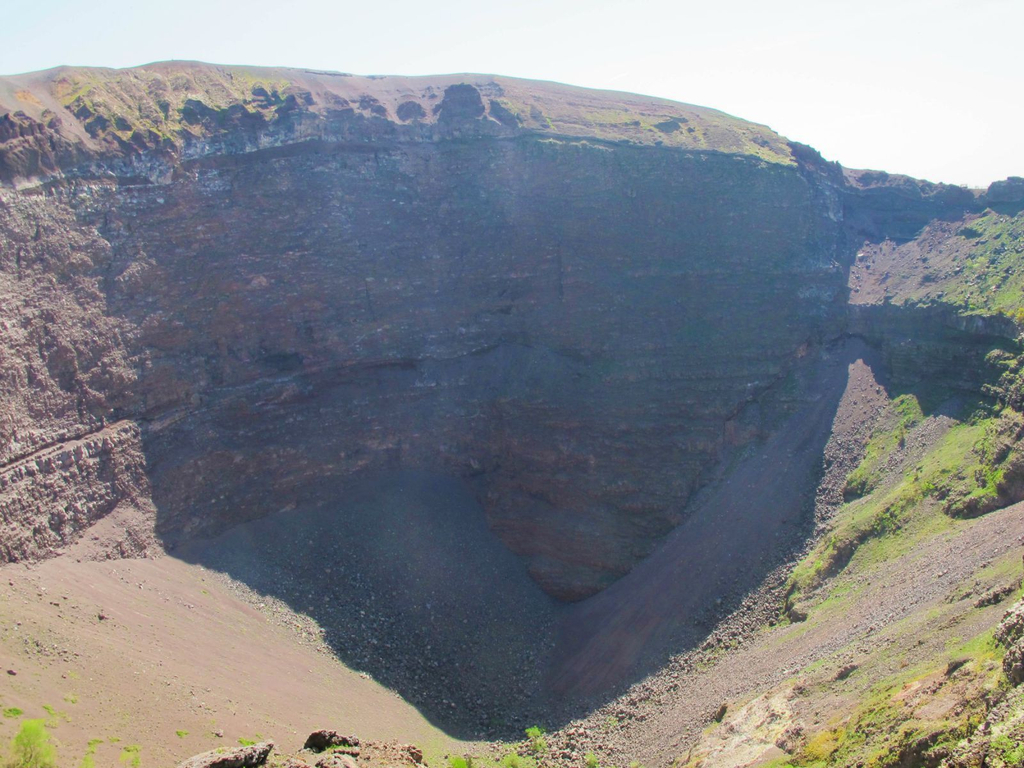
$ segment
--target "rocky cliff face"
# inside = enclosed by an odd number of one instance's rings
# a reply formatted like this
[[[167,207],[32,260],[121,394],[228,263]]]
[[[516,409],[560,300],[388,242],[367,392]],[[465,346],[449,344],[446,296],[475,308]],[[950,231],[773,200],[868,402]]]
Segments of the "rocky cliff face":
[[[333,493],[338,481],[378,469],[423,469],[466,478],[476,490],[491,526],[549,593],[567,601],[587,597],[626,573],[685,517],[686,502],[722,456],[779,421],[782,399],[761,409],[758,397],[785,378],[796,361],[845,329],[851,233],[905,231],[909,221],[973,203],[954,191],[872,181],[874,187],[916,189],[902,216],[887,197],[765,129],[709,110],[643,98],[496,78],[358,78],[327,73],[167,64],[127,71],[59,70],[0,81],[0,212],[3,291],[3,472],[33,486],[19,497],[39,499],[31,509],[7,505],[2,513],[8,530],[49,530],[42,539],[65,544],[113,503],[155,504],[158,534],[168,546]],[[24,477],[26,462],[59,474],[66,461],[43,459],[112,429],[127,437],[90,448],[98,491],[65,523],[81,483]],[[39,553],[21,545],[3,549],[7,561]]]

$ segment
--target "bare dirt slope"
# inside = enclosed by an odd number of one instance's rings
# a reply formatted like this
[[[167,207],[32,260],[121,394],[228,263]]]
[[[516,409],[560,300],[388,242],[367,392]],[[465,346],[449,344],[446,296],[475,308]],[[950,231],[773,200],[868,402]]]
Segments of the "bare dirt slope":
[[[90,740],[97,739],[96,765],[116,765],[124,746],[141,745],[142,766],[168,766],[192,754],[260,735],[277,741],[283,748],[298,749],[312,728],[329,727],[358,733],[365,738],[413,741],[431,752],[447,749],[452,742],[395,694],[348,668],[307,641],[315,632],[310,623],[276,602],[263,613],[242,600],[223,578],[171,557],[84,563],[65,556],[31,567],[12,565],[0,569],[4,589],[0,589],[0,691],[1,707],[22,709],[25,717],[46,717],[59,744],[60,766],[77,765]],[[19,716],[0,718],[0,741],[5,742],[16,732]]]

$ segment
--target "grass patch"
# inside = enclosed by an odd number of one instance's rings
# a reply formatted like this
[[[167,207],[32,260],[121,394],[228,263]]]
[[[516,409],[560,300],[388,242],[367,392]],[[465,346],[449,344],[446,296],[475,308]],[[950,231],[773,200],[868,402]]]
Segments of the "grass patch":
[[[971,735],[984,720],[991,697],[1004,683],[1000,662],[1003,652],[994,639],[992,629],[965,640],[953,639],[946,645],[945,653],[879,681],[863,695],[860,705],[850,714],[838,715],[819,732],[811,734],[795,754],[772,763],[779,768],[822,768],[826,766],[860,766],[864,768],[885,768],[896,765],[937,765],[933,757]]]
[[[536,755],[544,754],[548,750],[548,745],[545,737],[546,731],[542,726],[532,726],[524,731],[528,741],[528,747],[531,752]]]
[[[285,79],[259,77],[250,69],[234,68],[229,70],[199,68],[166,74],[146,70],[118,71],[73,70],[54,81],[54,93],[65,107],[83,121],[87,131],[97,137],[113,134],[125,141],[131,141],[135,133],[150,142],[179,141],[199,130],[188,122],[190,101],[200,103],[216,114],[217,128],[230,128],[231,124],[226,118],[228,108],[243,108],[250,113],[259,113],[272,120],[275,110],[284,100],[283,92],[292,84]]]
[[[869,492],[843,506],[833,522],[832,528],[794,569],[789,580],[787,607],[790,613],[799,597],[819,587],[824,581],[847,567],[856,555],[860,565],[868,567],[911,552],[916,544],[951,527],[953,518],[975,517],[1013,500],[1005,498],[1005,487],[1018,459],[1015,444],[1021,425],[1021,415],[1007,408],[998,417],[979,410],[970,420],[953,426],[923,457],[892,482],[885,483],[882,469],[891,455],[902,447],[909,433],[922,419],[920,406],[911,395],[894,400],[893,416],[883,422],[869,440],[869,449],[863,461],[851,474],[847,486]]]
[[[128,745],[122,748],[119,758],[119,762],[126,764],[130,768],[140,768],[142,763],[141,758],[141,746],[136,744]]]
[[[959,268],[949,277],[932,283],[912,298],[930,297],[939,291],[943,292],[942,301],[960,307],[963,312],[973,314],[1001,314],[1011,317],[1020,325],[1024,323],[1024,264],[1024,213],[1008,215],[989,210],[959,231],[959,236],[970,247],[966,257],[959,262]]]
[[[531,757],[527,757],[521,756],[513,752],[503,756],[499,762],[500,768],[537,768],[537,760]]]
[[[86,751],[79,765],[79,768],[96,768],[95,760],[95,756],[98,745],[103,743],[103,739],[92,739],[88,742]]]
[[[950,659],[968,657],[981,666],[991,668],[999,667],[1006,650],[998,644],[994,636],[995,629],[993,628],[965,641],[958,637],[950,638],[947,642],[947,653]]]
[[[49,716],[45,722],[46,727],[51,728],[55,728],[59,726],[61,722],[67,722],[69,718],[66,712],[56,710],[52,705],[43,705],[43,709]]]
[[[987,757],[988,765],[1020,766],[1024,764],[1024,740],[1017,739],[1005,734],[999,734],[993,738],[990,744]]]
[[[905,394],[897,397],[891,402],[888,417],[883,419],[885,425],[874,430],[865,449],[864,457],[858,466],[847,478],[844,494],[848,497],[860,497],[874,489],[881,479],[880,465],[894,450],[904,447],[908,432],[924,420],[924,415],[917,397],[912,394]]]

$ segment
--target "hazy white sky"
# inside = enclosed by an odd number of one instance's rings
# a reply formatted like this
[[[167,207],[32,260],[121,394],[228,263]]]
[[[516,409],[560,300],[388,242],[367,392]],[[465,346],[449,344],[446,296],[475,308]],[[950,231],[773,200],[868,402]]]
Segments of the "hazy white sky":
[[[882,169],[934,180],[982,186],[1008,175],[1024,175],[1024,0],[654,0],[647,2],[616,0],[381,0],[355,3],[344,0],[181,0],[127,3],[122,0],[8,0],[0,30],[0,73],[9,74],[67,64],[121,67],[174,58],[226,63],[298,66],[370,74],[496,73],[650,94],[716,108],[769,126],[791,139],[807,143],[846,166]]]

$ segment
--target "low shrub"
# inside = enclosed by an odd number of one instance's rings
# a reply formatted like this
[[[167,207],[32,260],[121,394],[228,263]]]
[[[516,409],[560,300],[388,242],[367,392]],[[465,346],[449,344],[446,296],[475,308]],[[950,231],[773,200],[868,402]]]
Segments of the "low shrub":
[[[529,750],[535,754],[542,754],[547,751],[547,742],[545,738],[546,730],[540,726],[532,726],[524,731],[529,741]]]
[[[22,721],[18,732],[11,742],[11,753],[4,764],[4,768],[57,768],[56,748],[51,742],[51,737],[42,719],[31,719]]]

